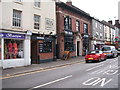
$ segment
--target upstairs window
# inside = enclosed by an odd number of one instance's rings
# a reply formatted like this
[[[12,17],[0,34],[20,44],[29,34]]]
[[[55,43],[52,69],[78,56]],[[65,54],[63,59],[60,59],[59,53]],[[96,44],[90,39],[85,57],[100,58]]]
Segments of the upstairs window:
[[[70,17],[68,16],[67,15],[64,19],[64,29],[67,30],[71,30],[72,28],[72,22]]]
[[[40,8],[40,0],[34,0],[34,6]]]
[[[21,14],[22,12],[17,10],[13,10],[13,21],[12,25],[16,27],[21,27]]]
[[[80,23],[77,19],[76,22],[76,31],[80,32]]]
[[[15,0],[18,2],[22,2],[22,0]]]
[[[88,24],[84,23],[84,33],[88,33]]]
[[[34,15],[34,29],[35,29],[39,30],[40,28],[40,16],[38,15]]]

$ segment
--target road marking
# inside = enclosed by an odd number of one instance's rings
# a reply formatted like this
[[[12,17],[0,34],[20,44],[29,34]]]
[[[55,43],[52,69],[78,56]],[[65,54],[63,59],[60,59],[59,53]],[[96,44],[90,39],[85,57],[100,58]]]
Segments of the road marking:
[[[34,87],[30,89],[27,90],[30,90],[42,87],[48,85],[61,81],[66,79],[72,77],[72,75],[68,75],[70,76],[67,76],[63,78],[58,79],[47,83]]]
[[[106,78],[92,77],[94,78],[91,78],[81,84],[85,85],[94,86],[95,86],[100,83],[101,88],[102,87],[106,85],[107,84],[113,80],[111,79],[110,78],[107,82],[106,79]]]
[[[102,66],[105,64],[101,64],[101,65],[96,66],[86,70],[87,71],[89,71]]]

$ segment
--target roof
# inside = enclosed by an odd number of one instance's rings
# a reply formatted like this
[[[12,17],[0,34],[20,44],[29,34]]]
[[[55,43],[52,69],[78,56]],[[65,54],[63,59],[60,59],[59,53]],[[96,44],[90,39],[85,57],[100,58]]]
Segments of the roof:
[[[115,29],[115,26],[103,20],[102,23],[114,29]]]
[[[58,6],[69,10],[76,13],[81,14],[87,17],[91,18],[90,14],[85,12],[85,11],[82,10],[73,5],[67,5],[66,3],[62,2],[56,2],[56,6],[57,4]]]

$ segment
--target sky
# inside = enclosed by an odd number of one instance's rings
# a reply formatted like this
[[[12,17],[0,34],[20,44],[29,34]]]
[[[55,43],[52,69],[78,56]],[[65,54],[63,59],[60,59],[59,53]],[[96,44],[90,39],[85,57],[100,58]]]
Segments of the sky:
[[[107,21],[111,20],[115,21],[113,20],[118,19],[118,3],[120,0],[71,0],[73,5],[90,14],[90,15],[95,17],[99,19],[99,20],[103,20]],[[59,0],[65,2],[68,0]]]

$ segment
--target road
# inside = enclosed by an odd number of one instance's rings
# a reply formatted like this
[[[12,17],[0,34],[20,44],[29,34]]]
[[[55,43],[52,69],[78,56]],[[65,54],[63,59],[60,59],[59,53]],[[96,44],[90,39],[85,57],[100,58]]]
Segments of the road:
[[[96,63],[84,63],[86,62],[78,63],[74,64],[50,69],[38,72],[30,73],[28,74],[18,75],[14,77],[7,78],[2,80],[3,84],[3,88],[26,88],[30,90],[32,90],[36,88],[118,88],[118,76],[120,75],[118,71],[118,68],[120,68],[118,65],[118,59],[119,57],[115,58],[111,58],[104,61]]]

